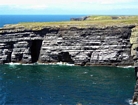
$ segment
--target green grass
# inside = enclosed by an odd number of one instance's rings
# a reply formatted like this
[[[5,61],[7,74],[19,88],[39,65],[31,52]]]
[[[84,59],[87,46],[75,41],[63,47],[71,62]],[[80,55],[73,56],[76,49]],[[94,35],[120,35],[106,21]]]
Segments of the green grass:
[[[91,26],[98,27],[102,27],[116,25],[128,25],[133,24],[138,25],[138,16],[118,16],[117,19],[112,19],[112,16],[90,16],[84,21],[69,21],[53,22],[34,22],[24,23],[20,23],[13,25],[5,26],[10,28],[11,27],[17,28],[22,27],[29,29],[36,30],[40,30],[44,28],[45,27],[53,27],[68,28],[73,26],[76,27],[81,28],[85,28]]]
[[[90,16],[85,20],[89,21],[102,20],[112,20],[112,17],[110,16]]]
[[[122,20],[127,19],[125,20],[134,19],[138,19],[138,16],[106,16],[100,15],[102,16],[90,16],[86,19],[92,21],[99,20]],[[117,19],[115,19],[115,18],[116,18]]]

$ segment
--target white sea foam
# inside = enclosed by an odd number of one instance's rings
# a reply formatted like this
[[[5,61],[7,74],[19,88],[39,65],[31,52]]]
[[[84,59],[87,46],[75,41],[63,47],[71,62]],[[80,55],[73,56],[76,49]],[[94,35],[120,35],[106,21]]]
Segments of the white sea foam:
[[[93,77],[93,75],[91,75],[89,76]]]
[[[21,63],[17,63],[9,62],[11,63],[6,63],[4,64],[13,65],[21,65]]]
[[[83,72],[83,74],[87,74],[89,72]]]
[[[36,63],[31,63],[33,64],[20,64],[23,65],[36,65]]]
[[[60,66],[64,65],[69,66],[74,66],[74,64],[70,64],[65,62],[58,62],[56,63],[36,63],[39,65],[62,65]]]
[[[11,67],[16,67],[16,65],[35,65],[35,63],[31,64],[27,64],[17,63],[9,62],[11,63],[5,63]]]
[[[123,68],[134,68],[134,66],[118,66],[116,67]]]
[[[132,100],[128,99],[127,102],[128,103],[130,104],[128,105],[138,105],[138,102],[134,102],[133,104]]]
[[[4,63],[11,66],[20,65],[62,65],[60,66],[64,65],[69,66],[74,66],[74,64],[71,64],[64,62],[51,63],[37,63],[39,62],[35,63],[30,63],[32,64],[26,63],[28,64],[16,63],[11,62],[9,63]]]

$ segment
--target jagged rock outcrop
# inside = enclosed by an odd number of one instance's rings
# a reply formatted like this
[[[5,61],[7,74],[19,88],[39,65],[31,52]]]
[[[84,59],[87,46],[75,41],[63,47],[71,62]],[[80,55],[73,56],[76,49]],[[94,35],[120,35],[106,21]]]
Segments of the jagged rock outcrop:
[[[88,18],[90,17],[88,16],[83,16],[85,17],[76,18],[72,18],[69,20],[74,21],[83,21],[87,19]]]
[[[31,63],[38,62],[43,63],[58,62],[62,61],[63,62],[73,63],[77,65],[133,65],[133,61],[131,56],[130,55],[131,49],[131,45],[129,41],[130,39],[131,33],[131,29],[136,26],[132,25],[128,25],[130,26],[117,26],[99,27],[95,27],[93,26],[84,28],[70,27],[66,28],[62,27],[63,28],[57,27],[43,27],[43,28],[39,30],[25,29],[24,27],[12,28],[4,28],[0,29],[0,63],[16,62],[27,63]]]
[[[134,93],[133,99],[133,103],[137,104],[138,102],[138,27],[136,27],[132,29],[132,35],[131,33],[130,43],[132,44],[131,51],[131,55],[133,59],[134,63],[135,70],[136,82]]]

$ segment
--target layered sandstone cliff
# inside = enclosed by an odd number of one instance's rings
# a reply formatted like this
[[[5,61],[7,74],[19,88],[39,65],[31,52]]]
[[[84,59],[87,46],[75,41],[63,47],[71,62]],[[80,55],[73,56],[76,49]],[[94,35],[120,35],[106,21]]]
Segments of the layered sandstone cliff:
[[[77,65],[133,65],[133,61],[131,55],[130,56],[131,48],[130,39],[131,33],[131,29],[135,27],[134,25],[127,25],[125,26],[115,26],[97,27],[91,26],[82,28],[74,27],[76,26],[66,27],[44,27],[41,29],[37,30],[27,29],[23,27],[19,27],[17,28],[11,27],[9,28],[5,27],[0,29],[0,63],[16,62],[25,63],[32,63],[36,62],[45,63],[51,63],[62,62],[73,63]]]

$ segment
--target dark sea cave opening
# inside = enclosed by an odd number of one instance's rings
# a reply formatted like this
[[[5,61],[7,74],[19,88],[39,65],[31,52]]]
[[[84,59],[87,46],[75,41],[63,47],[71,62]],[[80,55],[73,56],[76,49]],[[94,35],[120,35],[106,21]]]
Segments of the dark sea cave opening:
[[[63,62],[74,63],[74,61],[72,59],[70,54],[68,53],[70,52],[61,52],[60,54],[59,52],[58,58],[59,62]]]
[[[34,63],[38,61],[41,47],[42,43],[42,40],[33,40],[32,43],[31,47],[31,51],[32,63]]]

